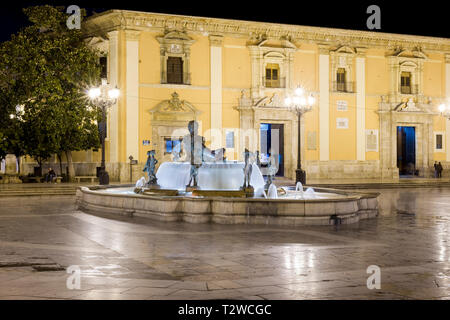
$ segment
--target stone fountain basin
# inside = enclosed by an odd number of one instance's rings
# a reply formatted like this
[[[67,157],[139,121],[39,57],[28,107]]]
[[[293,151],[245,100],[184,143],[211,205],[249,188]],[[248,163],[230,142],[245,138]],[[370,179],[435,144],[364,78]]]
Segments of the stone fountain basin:
[[[147,195],[134,194],[131,186],[126,188],[122,186],[105,186],[81,187],[77,190],[77,204],[79,209],[88,213],[106,213],[124,216],[134,216],[145,217],[161,221],[184,221],[192,223],[204,223],[213,222],[223,224],[263,224],[295,226],[300,225],[329,225],[354,223],[362,219],[378,216],[378,193],[349,192],[340,190],[324,188],[313,189],[320,194],[330,193],[331,198],[305,199],[280,198],[276,199],[252,198],[196,197],[183,195],[177,196]]]

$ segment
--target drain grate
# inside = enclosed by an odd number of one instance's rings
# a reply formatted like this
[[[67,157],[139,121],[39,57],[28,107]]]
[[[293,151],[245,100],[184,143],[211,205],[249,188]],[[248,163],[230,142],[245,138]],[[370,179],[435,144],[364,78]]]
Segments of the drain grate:
[[[36,271],[62,271],[66,269],[66,268],[60,265],[51,259],[47,257],[41,256],[34,256],[30,257],[25,258],[19,257],[12,258],[14,259],[4,257],[2,262],[0,260],[0,268],[13,268],[30,267]]]
[[[36,271],[40,272],[47,271],[62,271],[66,270],[64,267],[58,264],[49,264],[47,265],[42,264],[38,265],[33,265],[32,268]]]

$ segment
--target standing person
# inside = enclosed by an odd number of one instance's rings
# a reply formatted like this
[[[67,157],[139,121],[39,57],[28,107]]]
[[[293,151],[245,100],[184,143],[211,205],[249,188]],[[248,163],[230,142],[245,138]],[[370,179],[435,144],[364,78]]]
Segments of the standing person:
[[[438,178],[438,166],[437,161],[435,161],[434,166],[434,174],[435,178]]]
[[[442,178],[442,174],[443,168],[441,162],[439,162],[437,166],[438,172],[438,178]]]

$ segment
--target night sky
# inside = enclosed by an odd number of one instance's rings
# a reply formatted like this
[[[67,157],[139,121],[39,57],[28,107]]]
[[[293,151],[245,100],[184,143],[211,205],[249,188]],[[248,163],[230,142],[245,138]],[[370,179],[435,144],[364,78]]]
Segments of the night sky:
[[[450,38],[448,12],[445,8],[445,1],[428,1],[418,6],[410,1],[347,1],[343,0],[330,2],[317,0],[278,1],[270,0],[252,1],[254,9],[249,6],[250,1],[222,0],[201,1],[157,0],[144,0],[100,1],[71,0],[67,1],[10,1],[0,3],[0,41],[8,40],[11,33],[17,32],[21,27],[26,26],[27,21],[21,9],[32,5],[45,4],[57,5],[67,7],[74,4],[86,9],[89,15],[93,12],[100,12],[110,9],[122,9],[210,17],[237,19],[256,21],[340,28],[362,30],[367,30],[366,21],[369,16],[366,12],[367,7],[372,4],[377,4],[381,9],[381,32],[409,34],[442,37]],[[275,5],[269,6],[268,2]],[[405,5],[411,3],[410,7]]]

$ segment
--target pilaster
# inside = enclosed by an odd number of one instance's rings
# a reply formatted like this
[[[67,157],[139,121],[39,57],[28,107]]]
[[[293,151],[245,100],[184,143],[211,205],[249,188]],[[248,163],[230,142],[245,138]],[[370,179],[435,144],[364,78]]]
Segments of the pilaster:
[[[118,39],[119,31],[112,31],[107,34],[109,41],[109,53],[108,57],[109,67],[109,76],[108,78],[109,82],[113,87],[118,86],[119,62],[119,46]],[[119,113],[118,108],[118,103],[117,103],[110,107],[109,114],[109,129],[108,133],[110,145],[110,162],[114,163],[119,161],[119,144],[118,125],[119,127],[118,116]]]
[[[329,138],[330,132],[329,127],[330,123],[329,114],[329,94],[330,90],[329,86],[330,82],[329,76],[330,68],[330,63],[329,46],[319,45],[319,149],[319,157],[320,161],[329,161]]]
[[[365,161],[365,153],[366,149],[365,142],[365,109],[366,105],[365,100],[365,59],[365,50],[361,49],[358,49],[356,60],[356,128],[357,150],[357,161]]]
[[[447,101],[445,102],[449,103],[450,95],[450,53],[446,53],[448,54],[445,54],[445,94]],[[446,140],[445,138],[446,144],[446,161],[450,163],[450,120],[446,118]]]
[[[134,159],[139,159],[139,38],[140,32],[132,30],[125,30],[126,44],[126,157],[133,156]]]
[[[211,147],[214,149],[219,148],[222,144],[222,67],[222,52],[223,36],[211,35],[209,36],[210,44],[210,74],[211,88],[210,92],[211,96]]]

